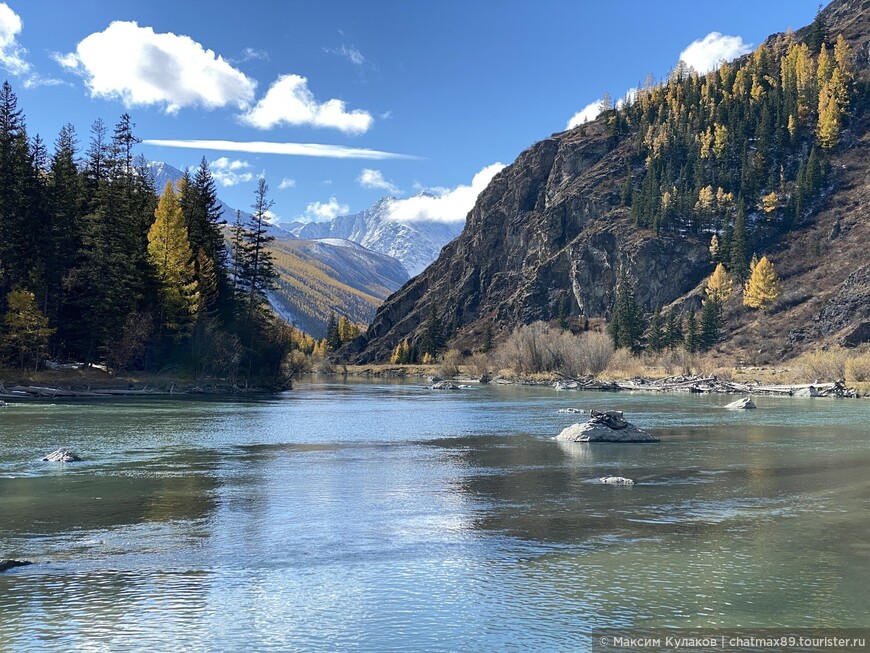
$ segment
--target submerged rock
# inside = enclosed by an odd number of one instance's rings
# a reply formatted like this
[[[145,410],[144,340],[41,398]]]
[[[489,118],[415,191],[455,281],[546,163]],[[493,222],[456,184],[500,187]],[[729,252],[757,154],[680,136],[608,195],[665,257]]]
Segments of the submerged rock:
[[[646,443],[658,442],[658,439],[625,420],[622,411],[612,411],[600,412],[593,409],[590,413],[591,417],[586,423],[576,423],[564,429],[555,439],[562,441],[588,442]]]
[[[608,476],[599,478],[599,482],[602,484],[615,485],[633,485],[636,483],[631,479],[619,476]]]
[[[46,455],[42,460],[49,462],[61,462],[65,463],[70,462],[76,462],[81,461],[80,457],[66,448],[61,448]]]
[[[725,406],[726,409],[755,409],[757,406],[753,401],[751,397],[745,397],[730,403]]]
[[[13,568],[18,567],[34,564],[30,561],[10,559],[0,559],[0,572],[3,572]]]
[[[559,413],[578,414],[584,414],[588,411],[580,408],[569,407],[567,408],[562,408],[558,410]]]

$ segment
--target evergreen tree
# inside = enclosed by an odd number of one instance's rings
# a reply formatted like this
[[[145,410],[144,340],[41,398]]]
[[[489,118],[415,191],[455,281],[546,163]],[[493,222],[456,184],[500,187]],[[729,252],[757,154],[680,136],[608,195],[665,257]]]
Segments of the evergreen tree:
[[[200,302],[199,287],[193,263],[193,256],[179,201],[171,182],[167,182],[155,212],[155,219],[148,233],[148,254],[160,284],[160,323],[174,338],[180,338],[191,334]]]
[[[743,297],[743,304],[749,307],[764,310],[770,306],[778,297],[780,292],[780,282],[772,264],[765,255],[753,268],[752,273],[745,287]]]
[[[337,320],[335,314],[331,312],[328,318],[326,326],[326,338],[327,346],[330,351],[336,351],[341,347],[342,343]]]
[[[28,250],[30,227],[26,222],[27,184],[32,172],[29,163],[29,149],[23,114],[18,107],[17,97],[8,82],[4,82],[0,91],[0,304],[10,288],[26,281],[31,254]]]
[[[435,305],[433,302],[430,306],[430,312],[424,327],[424,331],[422,343],[422,349],[423,353],[429,356],[433,362],[437,355],[444,345],[443,333],[440,319]]]
[[[644,328],[642,311],[636,301],[633,288],[625,271],[623,270],[620,277],[617,289],[617,296],[609,329],[615,348],[625,347],[635,354],[639,353],[642,347]]]
[[[812,53],[819,53],[823,45],[828,39],[828,32],[826,22],[822,13],[822,6],[820,3],[815,17],[809,28],[805,41]]]
[[[730,258],[730,264],[732,273],[741,281],[747,277],[747,245],[745,215],[745,205],[742,198],[740,198],[732,236]]]
[[[665,332],[663,328],[663,322],[661,314],[661,307],[657,306],[650,321],[646,334],[646,340],[648,349],[653,352],[659,352],[665,347]]]
[[[688,314],[687,321],[685,341],[685,348],[687,352],[692,353],[696,352],[698,349],[699,343],[695,309],[691,308]]]
[[[711,297],[703,301],[700,324],[700,332],[697,337],[697,349],[700,351],[708,351],[719,338],[721,306],[719,302]]]
[[[482,339],[481,350],[483,353],[487,353],[492,350],[493,344],[493,338],[492,327],[491,323],[487,322],[484,327],[483,335]]]
[[[677,314],[676,310],[671,310],[668,315],[665,327],[664,336],[664,342],[668,349],[673,349],[683,344],[684,339],[681,319]]]
[[[236,290],[244,296],[245,321],[250,326],[255,316],[255,312],[267,304],[267,293],[273,289],[277,275],[272,254],[267,248],[274,238],[268,231],[268,218],[273,202],[267,199],[268,187],[264,179],[260,177],[255,194],[255,200],[252,206],[253,212],[246,227],[241,232],[240,260],[236,263],[238,267],[236,285]]]

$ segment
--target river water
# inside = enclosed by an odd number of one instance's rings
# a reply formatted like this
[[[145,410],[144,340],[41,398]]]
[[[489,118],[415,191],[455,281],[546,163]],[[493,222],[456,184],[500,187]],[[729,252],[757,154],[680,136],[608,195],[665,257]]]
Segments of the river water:
[[[727,396],[560,392],[544,388],[485,386],[450,393],[431,392],[417,383],[301,383],[295,391],[266,400],[239,402],[208,400],[19,404],[0,409],[0,557],[28,558],[38,564],[0,574],[0,651],[144,650],[229,651],[260,650],[588,650],[593,627],[870,627],[870,402],[760,397],[758,411],[723,411]],[[580,417],[557,412],[566,406],[624,410],[631,421],[662,438],[657,445],[555,443],[549,438]],[[40,456],[59,446],[73,447],[86,461],[67,465],[43,463]],[[604,475],[627,475],[638,483],[623,489],[589,482]]]

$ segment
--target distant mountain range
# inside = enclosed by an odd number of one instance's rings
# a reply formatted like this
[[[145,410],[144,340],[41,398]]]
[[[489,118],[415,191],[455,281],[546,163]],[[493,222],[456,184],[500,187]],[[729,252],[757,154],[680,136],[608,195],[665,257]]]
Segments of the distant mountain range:
[[[271,248],[279,275],[278,287],[269,298],[274,310],[290,322],[315,337],[323,337],[329,313],[346,314],[353,322],[365,325],[371,321],[378,306],[410,278],[403,261],[388,252],[403,253],[408,261],[415,260],[415,267],[421,269],[437,256],[441,246],[433,242],[434,235],[440,233],[446,238],[455,231],[433,229],[431,233],[385,222],[382,210],[374,210],[388,200],[383,200],[363,214],[367,218],[348,222],[356,227],[350,230],[341,218],[336,219],[342,223],[290,223],[298,235],[279,225],[272,225],[269,230],[276,239]],[[161,192],[167,181],[176,182],[184,175],[182,171],[164,162],[148,162],[157,192]],[[235,219],[236,209],[219,199],[225,220],[230,223]],[[374,251],[359,240],[377,244],[387,251]],[[415,234],[421,234],[422,247],[414,249]],[[247,212],[241,211],[243,220],[251,215]]]
[[[398,259],[411,277],[418,275],[436,259],[444,246],[460,234],[465,222],[448,223],[432,221],[400,222],[389,218],[390,208],[396,199],[387,197],[380,200],[370,208],[352,215],[339,216],[328,222],[314,222],[304,223],[296,222],[279,224],[282,228],[303,239],[320,238],[343,238],[360,244],[369,249]]]

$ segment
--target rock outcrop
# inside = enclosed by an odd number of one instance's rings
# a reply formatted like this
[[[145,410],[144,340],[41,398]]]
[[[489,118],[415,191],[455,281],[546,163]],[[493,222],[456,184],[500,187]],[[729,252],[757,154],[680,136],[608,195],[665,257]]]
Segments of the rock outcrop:
[[[7,559],[0,559],[0,573],[4,572],[10,569],[23,566],[27,566],[33,564],[32,562],[23,560]]]
[[[739,399],[726,405],[725,408],[728,409],[754,409],[757,407],[751,397],[744,397],[746,398]]]
[[[78,455],[65,448],[60,448],[46,455],[42,460],[48,462],[60,462],[64,463],[73,462],[78,462],[82,460]]]
[[[658,442],[657,438],[631,424],[625,420],[622,411],[614,411],[600,412],[593,409],[590,413],[592,417],[585,423],[576,423],[564,429],[555,439],[559,441],[588,442],[640,443],[651,443]]]

